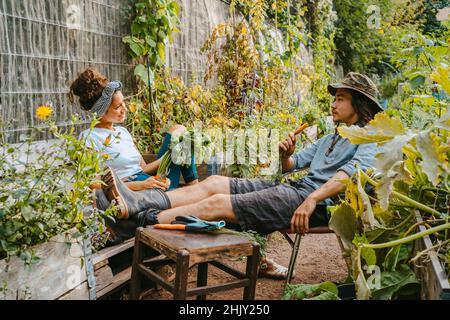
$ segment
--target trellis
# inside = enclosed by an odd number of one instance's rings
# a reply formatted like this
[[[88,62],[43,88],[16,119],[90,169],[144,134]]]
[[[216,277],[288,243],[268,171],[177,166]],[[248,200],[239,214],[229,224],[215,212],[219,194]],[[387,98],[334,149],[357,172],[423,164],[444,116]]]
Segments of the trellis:
[[[121,42],[121,37],[128,32],[128,26],[123,23],[123,11],[129,0],[83,0],[79,1],[67,0],[0,0],[0,75],[1,79],[0,104],[2,119],[7,128],[6,130],[8,141],[17,142],[22,134],[28,134],[32,126],[39,126],[34,117],[35,110],[41,104],[51,102],[54,108],[58,125],[65,126],[73,113],[82,113],[77,105],[70,104],[67,95],[71,81],[86,67],[93,66],[111,78],[121,79],[129,91],[132,87],[132,67],[129,63],[125,49]]]
[[[133,66],[128,56],[126,47],[122,42],[122,36],[129,34],[129,19],[127,15],[134,0],[0,0],[0,109],[1,119],[6,128],[6,140],[13,143],[20,141],[21,135],[29,133],[32,127],[42,126],[35,118],[35,110],[39,105],[51,102],[55,111],[57,126],[68,126],[72,114],[77,113],[85,117],[85,126],[90,121],[77,104],[70,103],[67,94],[71,83],[79,72],[91,65],[111,79],[120,79],[125,85],[125,93],[131,93],[135,88],[135,80],[133,76]],[[179,0],[182,9],[180,28],[183,32],[174,36],[174,43],[168,46],[167,64],[174,73],[182,77],[185,82],[202,81],[206,60],[199,51],[214,26],[228,17],[228,7],[217,0]],[[49,136],[45,132],[37,139],[44,139]]]

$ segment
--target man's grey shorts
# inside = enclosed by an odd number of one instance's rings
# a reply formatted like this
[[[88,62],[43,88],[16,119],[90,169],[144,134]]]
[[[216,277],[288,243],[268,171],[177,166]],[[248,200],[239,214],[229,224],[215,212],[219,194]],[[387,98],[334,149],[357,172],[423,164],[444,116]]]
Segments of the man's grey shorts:
[[[281,184],[277,184],[269,180],[257,179],[247,179],[231,178],[230,183],[231,201],[233,210],[236,215],[242,230],[252,230],[257,232],[262,235],[268,234],[278,230],[289,229],[291,219],[294,212],[306,198],[306,197],[316,189],[298,180],[295,184],[296,188],[287,183]],[[328,217],[325,205],[318,205],[316,211],[310,218],[310,227],[324,225],[328,225]]]

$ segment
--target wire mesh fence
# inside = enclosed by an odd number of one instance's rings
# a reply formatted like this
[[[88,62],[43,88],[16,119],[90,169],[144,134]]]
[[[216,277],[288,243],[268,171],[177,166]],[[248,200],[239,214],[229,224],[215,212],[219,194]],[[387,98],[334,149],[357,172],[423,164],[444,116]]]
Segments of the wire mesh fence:
[[[130,0],[0,0],[0,106],[2,119],[6,128],[7,142],[18,142],[22,134],[28,134],[32,126],[39,126],[34,117],[35,110],[41,104],[51,102],[55,110],[56,120],[59,126],[67,125],[73,113],[84,114],[77,105],[69,102],[67,94],[71,83],[78,73],[89,66],[93,66],[109,78],[122,80],[129,91],[133,86],[132,67],[126,49],[121,40],[122,36],[128,33],[129,25],[125,17]],[[48,134],[44,131],[40,138],[46,138]]]
[[[76,103],[72,104],[68,99],[68,93],[71,82],[76,78],[77,74],[89,66],[94,67],[111,79],[120,79],[124,84],[125,94],[130,93],[135,89],[136,83],[133,73],[133,65],[127,53],[127,48],[122,42],[122,37],[130,33],[130,13],[134,0],[0,0],[0,113],[3,124],[6,128],[6,141],[13,143],[20,141],[21,135],[30,133],[30,128],[39,126],[34,117],[35,111],[39,105],[51,102],[55,111],[57,125],[62,126],[68,125],[72,114],[77,113],[85,117],[86,124],[77,129],[83,129],[89,121],[87,116]],[[167,54],[167,65],[187,83],[194,81],[201,81],[206,63],[205,58],[199,51],[214,26],[228,17],[228,6],[217,0],[179,0],[182,10],[180,20],[182,33],[175,35],[173,43],[168,45]],[[44,130],[37,140],[48,138],[48,133]]]

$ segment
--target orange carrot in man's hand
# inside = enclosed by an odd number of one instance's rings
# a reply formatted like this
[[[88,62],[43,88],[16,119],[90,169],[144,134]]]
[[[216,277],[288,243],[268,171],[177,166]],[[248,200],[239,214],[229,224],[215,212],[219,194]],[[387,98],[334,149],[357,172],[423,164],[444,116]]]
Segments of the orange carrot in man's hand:
[[[297,128],[294,132],[294,135],[298,135],[299,134],[303,131],[309,126],[308,123],[303,123],[302,125]]]

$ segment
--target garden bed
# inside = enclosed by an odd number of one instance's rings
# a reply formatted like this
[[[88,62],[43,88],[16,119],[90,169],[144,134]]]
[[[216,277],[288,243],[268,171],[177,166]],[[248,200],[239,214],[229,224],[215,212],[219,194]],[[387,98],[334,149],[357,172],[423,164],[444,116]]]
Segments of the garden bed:
[[[414,264],[414,270],[418,279],[421,284],[421,299],[428,300],[450,300],[450,284],[448,279],[448,275],[445,271],[442,264],[439,260],[435,250],[431,250],[420,262]],[[420,251],[427,250],[433,246],[432,242],[429,236],[425,236],[425,237],[417,239],[414,244],[414,252],[413,256]],[[420,225],[418,230],[421,232],[426,230],[426,226]],[[416,214],[416,218],[418,222],[422,221],[420,214]]]
[[[7,300],[14,299],[52,300],[64,295],[82,283],[86,281],[86,269],[82,263],[83,251],[82,244],[72,236],[77,231],[73,229],[63,234],[57,235],[46,242],[32,247],[40,261],[30,266],[26,266],[21,258],[16,256],[11,257],[8,263],[6,259],[0,260],[0,280],[3,290],[0,294],[2,298]]]

